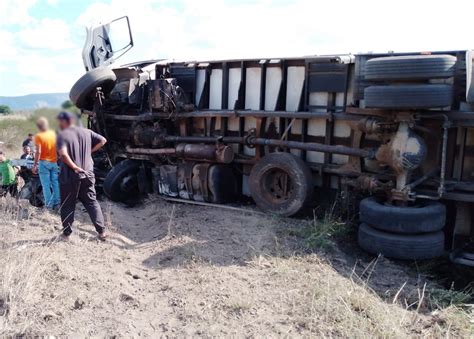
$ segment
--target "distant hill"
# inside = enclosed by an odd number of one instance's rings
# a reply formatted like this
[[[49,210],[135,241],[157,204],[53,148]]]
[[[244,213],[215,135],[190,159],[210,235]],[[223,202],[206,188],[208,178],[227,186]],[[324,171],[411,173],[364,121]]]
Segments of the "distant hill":
[[[52,108],[60,107],[63,102],[69,99],[68,93],[48,93],[44,94],[33,94],[22,96],[10,97],[4,96],[0,96],[0,105],[7,105],[13,110],[25,110],[42,108],[49,107],[54,107]]]

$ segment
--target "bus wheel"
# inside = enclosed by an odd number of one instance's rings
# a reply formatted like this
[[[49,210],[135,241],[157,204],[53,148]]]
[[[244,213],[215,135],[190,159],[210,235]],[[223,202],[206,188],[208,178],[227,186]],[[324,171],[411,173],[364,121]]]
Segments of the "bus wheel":
[[[104,179],[103,188],[105,195],[110,199],[114,201],[127,202],[139,196],[139,187],[137,174],[140,168],[140,163],[129,159],[122,161],[114,166]]]
[[[271,153],[261,158],[252,169],[249,179],[249,188],[251,195],[258,207],[265,211],[284,216],[291,216],[297,213],[306,206],[312,197],[313,189],[312,176],[310,170],[303,160],[289,153]]]

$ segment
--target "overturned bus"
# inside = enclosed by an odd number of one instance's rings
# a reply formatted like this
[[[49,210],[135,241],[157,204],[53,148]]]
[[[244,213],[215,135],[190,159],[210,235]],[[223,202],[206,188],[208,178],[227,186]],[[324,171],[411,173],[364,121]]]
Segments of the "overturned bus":
[[[368,252],[398,259],[425,259],[437,257],[448,251],[453,262],[474,266],[474,251],[472,217],[474,196],[474,114],[473,55],[471,51],[312,56],[295,58],[173,62],[156,60],[117,67],[110,66],[119,53],[131,48],[133,44],[128,18],[124,17],[111,23],[90,28],[83,54],[86,72],[71,89],[70,99],[88,115],[89,127],[106,136],[109,141],[105,156],[96,160],[97,176],[103,176],[103,191],[113,200],[124,201],[139,194],[153,192],[170,197],[214,203],[230,202],[241,196],[250,196],[261,210],[285,216],[293,216],[313,202],[315,190],[332,189],[346,193],[361,192],[366,196],[360,203],[358,242]],[[111,37],[115,25],[125,25],[129,34],[121,46],[115,46]]]

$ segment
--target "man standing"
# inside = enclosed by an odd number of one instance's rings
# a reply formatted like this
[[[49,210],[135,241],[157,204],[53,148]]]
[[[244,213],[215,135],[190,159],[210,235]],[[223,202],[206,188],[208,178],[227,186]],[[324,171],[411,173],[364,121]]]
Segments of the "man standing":
[[[0,192],[0,196],[6,196],[9,192],[12,197],[16,197],[18,192],[17,187],[17,183],[15,171],[10,161],[6,157],[2,151],[0,151],[0,174],[2,178],[2,191]]]
[[[36,147],[34,165],[32,170],[34,174],[39,174],[41,184],[43,188],[43,192],[46,209],[53,210],[59,209],[60,205],[60,197],[58,179],[58,173],[59,169],[57,163],[56,138],[56,134],[53,130],[49,129],[49,124],[47,118],[42,117],[37,120],[37,126],[39,131],[34,138]]]
[[[58,120],[61,131],[58,137],[57,145],[60,158],[60,173],[59,177],[61,196],[61,216],[63,228],[63,236],[67,238],[72,232],[71,227],[74,221],[74,217],[76,202],[78,200],[83,204],[89,215],[98,233],[99,239],[103,241],[106,239],[105,226],[103,214],[100,206],[96,199],[95,184],[95,179],[93,167],[92,153],[99,150],[106,143],[106,139],[102,136],[90,130],[75,125],[75,118],[70,112],[61,112],[58,116]]]

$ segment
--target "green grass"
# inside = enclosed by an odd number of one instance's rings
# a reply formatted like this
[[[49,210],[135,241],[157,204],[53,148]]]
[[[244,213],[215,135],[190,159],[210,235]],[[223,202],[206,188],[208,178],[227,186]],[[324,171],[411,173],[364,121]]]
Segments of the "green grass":
[[[286,225],[285,230],[290,236],[295,236],[302,239],[304,246],[308,249],[326,249],[332,246],[335,239],[345,236],[350,232],[350,225],[334,214],[334,208],[325,213],[323,217],[318,218],[315,212],[313,214],[313,218],[308,220],[297,220],[297,225],[291,226]]]
[[[440,288],[435,288],[430,290],[430,300],[433,306],[440,308],[445,308],[451,306],[462,306],[466,304],[471,303],[474,299],[474,289],[472,286],[468,286],[462,290],[458,291],[452,288],[448,290]]]

